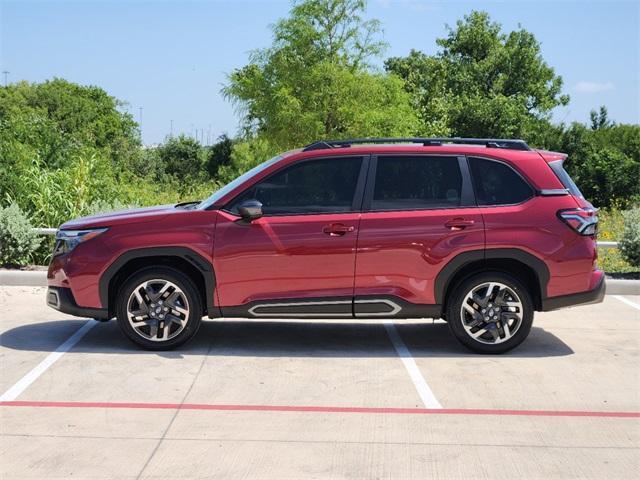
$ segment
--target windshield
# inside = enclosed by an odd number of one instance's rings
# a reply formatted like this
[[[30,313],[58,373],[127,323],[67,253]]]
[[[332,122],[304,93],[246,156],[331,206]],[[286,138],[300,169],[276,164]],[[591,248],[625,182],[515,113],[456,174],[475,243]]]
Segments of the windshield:
[[[216,204],[219,200],[235,188],[274,163],[282,159],[283,155],[279,155],[262,163],[251,169],[216,191],[209,197],[198,205],[197,209],[206,209],[211,206]]]

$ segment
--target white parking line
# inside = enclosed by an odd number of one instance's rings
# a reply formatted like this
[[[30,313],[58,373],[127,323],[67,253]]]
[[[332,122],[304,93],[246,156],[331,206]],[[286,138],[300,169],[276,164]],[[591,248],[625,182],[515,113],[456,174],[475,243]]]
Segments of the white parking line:
[[[622,302],[636,309],[640,310],[640,304],[638,304],[622,296],[618,295],[613,295],[613,297]]]
[[[416,364],[411,354],[401,338],[392,320],[385,320],[384,325],[390,339],[396,351],[403,363],[425,407],[431,409],[441,409],[442,405],[439,403]]]
[[[13,401],[20,395],[52,365],[65,353],[71,349],[97,322],[93,320],[89,320],[53,352],[49,354],[46,358],[30,371],[0,397],[0,402],[5,401]]]

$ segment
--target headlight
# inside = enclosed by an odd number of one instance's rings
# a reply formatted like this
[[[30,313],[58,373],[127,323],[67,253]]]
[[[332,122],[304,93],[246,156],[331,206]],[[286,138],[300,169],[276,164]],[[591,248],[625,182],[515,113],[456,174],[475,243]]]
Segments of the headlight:
[[[85,242],[107,231],[109,228],[94,228],[96,229],[72,230],[59,230],[56,234],[56,243],[53,254],[54,256],[60,254],[69,252],[81,243]]]

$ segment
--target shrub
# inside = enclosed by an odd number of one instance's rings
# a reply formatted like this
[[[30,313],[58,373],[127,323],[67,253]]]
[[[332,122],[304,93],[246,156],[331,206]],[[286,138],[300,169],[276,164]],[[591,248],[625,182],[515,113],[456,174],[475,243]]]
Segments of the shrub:
[[[635,208],[624,213],[624,217],[625,223],[622,238],[619,244],[620,250],[625,260],[630,264],[636,267],[640,267],[640,208]]]
[[[133,209],[140,207],[137,204],[125,203],[117,199],[112,201],[98,200],[90,204],[86,209],[87,210],[83,213],[88,216],[108,213],[118,211]]]
[[[5,265],[27,265],[33,258],[33,254],[40,244],[41,240],[37,234],[33,232],[32,227],[28,219],[17,205],[13,204],[5,208],[0,208],[0,264]]]
[[[231,157],[234,145],[234,140],[227,136],[227,134],[223,134],[218,138],[216,143],[210,147],[205,165],[210,177],[212,178],[216,178],[218,171],[221,166],[228,165],[231,161]]]

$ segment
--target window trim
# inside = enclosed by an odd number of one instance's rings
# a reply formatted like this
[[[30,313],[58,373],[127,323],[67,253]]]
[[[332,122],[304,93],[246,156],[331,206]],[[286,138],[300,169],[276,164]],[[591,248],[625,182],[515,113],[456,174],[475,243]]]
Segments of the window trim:
[[[265,214],[260,218],[269,217],[275,217],[296,216],[349,214],[361,212],[362,201],[371,154],[347,154],[345,155],[332,155],[302,158],[284,165],[241,191],[220,209],[235,217],[242,218],[237,213],[232,212],[230,208],[236,200],[258,184],[267,180],[288,168],[312,161],[331,160],[335,160],[347,158],[361,158],[360,170],[358,173],[354,195],[350,210],[346,211],[328,211],[322,212],[288,213]]]
[[[375,154],[371,156],[362,208],[362,212],[403,212],[420,211],[451,210],[477,207],[469,170],[465,155],[453,154],[431,153],[428,154],[416,152],[404,153],[391,153]],[[457,159],[462,181],[461,186],[460,205],[452,206],[404,208],[388,209],[372,209],[378,159],[382,157],[429,157],[446,158]]]
[[[467,155],[468,171],[476,202],[477,207],[482,208],[490,208],[510,206],[517,206],[525,204],[538,195],[538,189],[534,188],[534,187],[527,177],[516,168],[509,163],[503,160],[477,155]],[[478,197],[476,189],[475,180],[472,172],[471,161],[474,158],[503,164],[514,172],[528,187],[530,189],[531,195],[523,201],[516,203],[503,203],[492,205],[481,205],[478,201]]]

